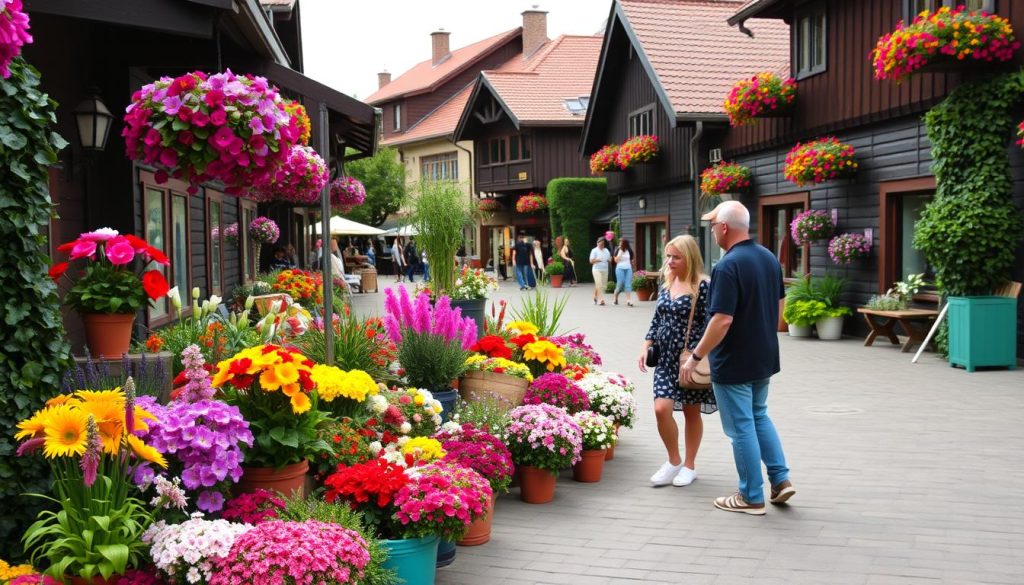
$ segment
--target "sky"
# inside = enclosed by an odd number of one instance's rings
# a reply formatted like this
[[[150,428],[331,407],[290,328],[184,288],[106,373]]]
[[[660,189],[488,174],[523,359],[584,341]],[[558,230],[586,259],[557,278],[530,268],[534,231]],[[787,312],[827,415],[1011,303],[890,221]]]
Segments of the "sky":
[[[561,34],[591,35],[602,31],[611,6],[611,0],[429,0],[300,0],[301,11],[305,75],[361,100],[377,90],[377,73],[387,69],[395,79],[414,65],[431,57],[431,33],[442,28],[450,33],[449,46],[453,50],[521,25],[523,11],[536,6],[548,12],[548,37],[554,38]]]

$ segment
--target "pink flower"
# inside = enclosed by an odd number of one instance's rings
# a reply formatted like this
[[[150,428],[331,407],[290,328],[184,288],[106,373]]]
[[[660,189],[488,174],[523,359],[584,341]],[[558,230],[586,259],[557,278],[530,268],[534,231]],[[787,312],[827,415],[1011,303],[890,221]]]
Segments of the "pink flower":
[[[70,260],[86,257],[93,257],[96,251],[97,245],[95,241],[78,239],[74,244],[69,256]]]
[[[99,228],[99,229],[81,234],[79,238],[81,240],[86,240],[96,242],[104,242],[112,239],[118,236],[119,232],[110,228]]]
[[[119,236],[106,243],[105,252],[108,259],[114,266],[128,264],[135,258],[135,248],[130,244],[126,238]]]

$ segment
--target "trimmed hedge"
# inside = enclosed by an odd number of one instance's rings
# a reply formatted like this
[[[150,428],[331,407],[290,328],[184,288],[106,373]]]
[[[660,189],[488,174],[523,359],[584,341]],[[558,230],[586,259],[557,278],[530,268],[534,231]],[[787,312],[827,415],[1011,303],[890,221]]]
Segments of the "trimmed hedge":
[[[49,467],[39,456],[16,458],[15,425],[42,407],[45,400],[59,392],[62,373],[69,364],[69,348],[64,331],[56,287],[48,276],[49,258],[44,252],[47,242],[45,234],[53,209],[48,190],[48,168],[57,161],[57,152],[68,143],[51,129],[56,123],[56,103],[39,90],[40,73],[19,57],[11,63],[11,77],[0,80],[0,242],[0,290],[5,291],[0,301],[0,427],[0,536],[0,557],[8,560],[22,557],[20,540],[24,531],[34,519],[42,500],[23,497],[28,492],[49,493]]]
[[[607,191],[607,181],[603,178],[556,178],[548,183],[546,193],[548,197],[552,240],[559,235],[569,236],[575,262],[577,280],[581,282],[591,282],[592,278],[588,260],[593,244],[591,237],[591,219],[608,207],[612,200]]]

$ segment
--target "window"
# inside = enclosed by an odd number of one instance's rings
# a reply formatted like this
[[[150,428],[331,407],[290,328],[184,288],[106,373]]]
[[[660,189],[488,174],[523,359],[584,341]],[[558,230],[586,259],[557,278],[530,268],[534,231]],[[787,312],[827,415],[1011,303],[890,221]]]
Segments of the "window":
[[[637,218],[636,235],[637,268],[649,272],[657,272],[661,270],[664,260],[664,247],[668,239],[667,225],[668,221],[668,216]]]
[[[938,8],[944,6],[954,8],[960,5],[964,5],[968,11],[978,11],[995,12],[994,0],[904,0],[903,18],[906,23],[912,22],[915,17],[925,10],[934,11]]]
[[[256,202],[248,199],[240,199],[242,218],[238,225],[239,244],[243,269],[243,277],[246,282],[253,280],[257,273],[248,234],[248,226],[256,217],[257,209]]]
[[[421,171],[420,178],[427,180],[458,180],[458,157],[457,152],[453,151],[437,155],[426,156],[420,157]]]
[[[486,146],[480,153],[480,164],[484,165],[526,161],[530,160],[532,156],[531,141],[529,134],[519,134],[488,139]]]
[[[760,203],[760,243],[773,252],[782,266],[784,277],[790,278],[798,273],[809,274],[809,257],[807,247],[796,245],[790,235],[790,224],[796,215],[809,208],[809,195],[805,193],[768,197],[762,197]]]
[[[170,260],[170,266],[163,266],[153,263],[146,269],[156,269],[161,271],[172,287],[176,285],[183,296],[191,289],[191,274],[189,196],[186,191],[187,185],[173,179],[163,185],[157,185],[151,173],[141,172],[143,184],[143,222],[144,238],[153,246],[163,251]],[[161,325],[172,318],[167,298],[156,300],[148,310],[149,326]]]
[[[506,139],[502,137],[500,138],[492,138],[489,142],[489,164],[498,164],[507,162],[506,144]]]
[[[393,107],[393,130],[397,131],[401,130],[401,117],[402,111],[401,104],[395,104]]]
[[[821,72],[825,70],[827,57],[826,4],[819,2],[815,7],[803,12],[798,13],[796,21],[795,38],[795,50],[796,62],[795,67],[798,79]]]
[[[653,121],[653,115],[654,109],[653,104],[630,114],[628,120],[628,137],[630,138],[641,135],[647,135],[654,134]]]
[[[220,235],[225,226],[223,219],[223,195],[209,189],[205,189],[208,197],[207,208],[207,230],[209,244],[208,249],[209,258],[208,265],[208,275],[209,289],[208,294],[214,294],[223,296],[224,274],[224,247]],[[241,232],[243,226],[239,226]]]
[[[164,206],[164,191],[147,186],[144,197],[144,206],[145,238],[149,244],[160,250],[167,250],[165,235],[165,225],[167,218]],[[169,316],[167,298],[155,300],[149,311],[149,317],[151,321]],[[161,270],[167,277],[167,268],[155,264],[151,267]]]
[[[924,273],[926,280],[934,281],[934,269],[927,262],[922,253],[913,247],[913,239],[917,224],[925,207],[933,198],[936,184],[934,177],[923,177],[882,183],[880,187],[880,208],[879,261],[878,290],[881,294],[897,281],[903,280],[911,274]]]
[[[573,98],[565,98],[563,102],[566,108],[572,116],[585,116],[586,114],[589,103],[589,96],[580,96]]]

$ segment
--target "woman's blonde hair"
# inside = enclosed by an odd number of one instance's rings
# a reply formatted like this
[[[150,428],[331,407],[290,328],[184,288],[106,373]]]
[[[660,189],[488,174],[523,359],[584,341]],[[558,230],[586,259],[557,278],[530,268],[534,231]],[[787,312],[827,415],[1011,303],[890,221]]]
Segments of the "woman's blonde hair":
[[[666,248],[670,246],[676,248],[682,255],[686,265],[684,281],[696,288],[700,281],[707,278],[703,272],[704,262],[699,247],[695,238],[689,235],[681,235],[674,238],[666,244]],[[663,287],[671,287],[672,275],[666,258],[662,269]]]

